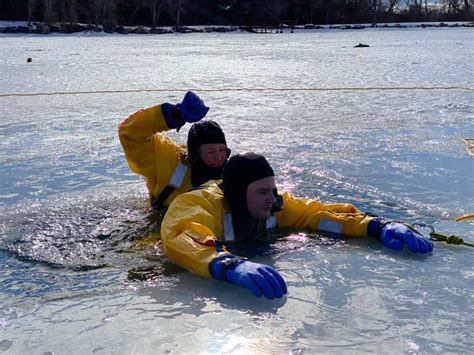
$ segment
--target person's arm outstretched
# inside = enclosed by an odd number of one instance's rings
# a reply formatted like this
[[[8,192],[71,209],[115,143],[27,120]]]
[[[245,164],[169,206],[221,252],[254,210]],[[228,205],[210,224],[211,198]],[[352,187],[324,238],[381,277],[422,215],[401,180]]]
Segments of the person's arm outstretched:
[[[387,247],[396,250],[401,250],[406,245],[411,252],[418,253],[427,253],[433,251],[433,243],[412,229],[399,222],[389,221],[371,216],[364,213],[351,204],[324,204],[314,200],[305,198],[296,198],[287,193],[283,194],[284,207],[283,211],[277,213],[278,222],[278,226],[283,227],[288,226],[305,229],[306,228],[335,233],[348,236],[357,237],[373,237],[380,241]]]

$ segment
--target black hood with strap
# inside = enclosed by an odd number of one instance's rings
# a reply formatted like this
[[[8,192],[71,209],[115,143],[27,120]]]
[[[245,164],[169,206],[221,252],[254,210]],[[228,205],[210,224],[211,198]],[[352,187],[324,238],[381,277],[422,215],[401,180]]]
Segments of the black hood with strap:
[[[217,168],[209,166],[202,161],[200,157],[200,147],[204,144],[223,144],[227,145],[224,132],[216,121],[209,120],[193,123],[188,133],[187,144],[188,154],[188,158],[191,163],[191,178],[192,186],[195,187],[199,186],[212,179],[221,179],[224,166]],[[230,150],[228,150],[228,154],[230,154]]]
[[[253,153],[247,153],[232,156],[224,167],[222,188],[223,188],[225,199],[229,207],[232,214],[233,224],[237,240],[248,242],[255,240],[259,231],[259,222],[251,216],[247,206],[247,198],[246,200],[247,189],[250,184],[256,181],[267,177],[274,176],[274,172],[264,156]]]
[[[225,135],[219,124],[217,122],[210,120],[202,121],[193,124],[189,130],[188,135],[187,141],[188,157],[192,165],[199,158],[200,150],[200,146],[204,144],[224,144],[227,146]]]

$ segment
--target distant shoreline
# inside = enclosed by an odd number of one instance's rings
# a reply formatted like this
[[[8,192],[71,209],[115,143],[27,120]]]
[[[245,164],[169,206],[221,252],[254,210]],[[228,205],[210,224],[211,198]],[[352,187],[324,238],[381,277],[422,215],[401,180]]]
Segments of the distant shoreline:
[[[220,33],[231,32],[264,33],[291,33],[302,30],[329,30],[333,29],[352,30],[360,30],[372,28],[384,29],[417,28],[457,28],[461,27],[474,28],[474,22],[440,22],[418,23],[385,23],[377,24],[375,27],[370,24],[352,24],[318,25],[311,24],[291,26],[286,25],[272,26],[265,25],[229,26],[200,26],[160,27],[152,28],[145,26],[103,26],[87,25],[76,23],[62,23],[50,25],[40,22],[29,23],[25,21],[0,21],[0,34],[49,34],[56,33],[61,34],[90,33],[121,34],[125,35],[130,34],[160,34],[183,33],[205,33],[216,32]]]

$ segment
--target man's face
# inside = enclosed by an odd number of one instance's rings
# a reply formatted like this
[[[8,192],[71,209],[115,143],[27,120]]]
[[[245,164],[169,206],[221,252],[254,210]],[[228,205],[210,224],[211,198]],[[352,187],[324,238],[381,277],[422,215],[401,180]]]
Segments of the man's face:
[[[247,188],[246,196],[247,202],[247,207],[249,211],[251,216],[256,219],[268,219],[271,215],[271,209],[273,205],[276,201],[273,191],[276,187],[275,184],[275,180],[273,176],[272,176],[252,182]]]
[[[218,168],[222,166],[226,160],[227,156],[227,147],[225,144],[217,143],[210,144],[202,144],[200,147],[200,157],[203,162],[207,165],[216,168]]]

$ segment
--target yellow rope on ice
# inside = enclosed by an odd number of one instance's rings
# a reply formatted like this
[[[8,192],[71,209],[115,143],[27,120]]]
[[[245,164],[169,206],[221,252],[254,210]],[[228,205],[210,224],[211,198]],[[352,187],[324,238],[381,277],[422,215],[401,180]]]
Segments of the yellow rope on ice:
[[[26,93],[1,93],[0,97],[37,96],[73,95],[100,94],[142,93],[143,92],[184,92],[188,91],[203,92],[231,92],[254,91],[259,91],[266,92],[271,91],[280,92],[303,91],[327,92],[328,91],[397,91],[408,90],[422,90],[433,91],[437,90],[462,91],[474,91],[474,87],[452,86],[400,86],[398,87],[335,87],[331,88],[319,87],[254,87],[228,88],[191,88],[183,89],[175,88],[153,89],[137,89],[115,90],[102,90],[80,91],[66,91],[48,92]]]
[[[468,215],[464,215],[459,217],[454,220],[457,222],[462,222],[467,220],[474,219],[474,214],[466,214]]]
[[[463,138],[464,141],[467,145],[466,149],[469,155],[474,156],[474,138]]]
[[[454,235],[447,236],[439,233],[432,232],[430,235],[431,239],[435,241],[443,241],[447,243],[447,244],[462,245],[468,246],[470,247],[474,247],[474,244],[465,242],[461,237]]]
[[[423,236],[423,234],[415,228],[418,227],[426,228],[430,229],[429,239],[433,241],[442,241],[448,243],[446,244],[462,245],[470,247],[474,247],[474,244],[466,242],[464,240],[462,237],[454,235],[447,236],[436,232],[433,226],[429,224],[426,224],[421,222],[417,222],[412,225],[406,223],[405,225],[410,228],[417,233]]]

